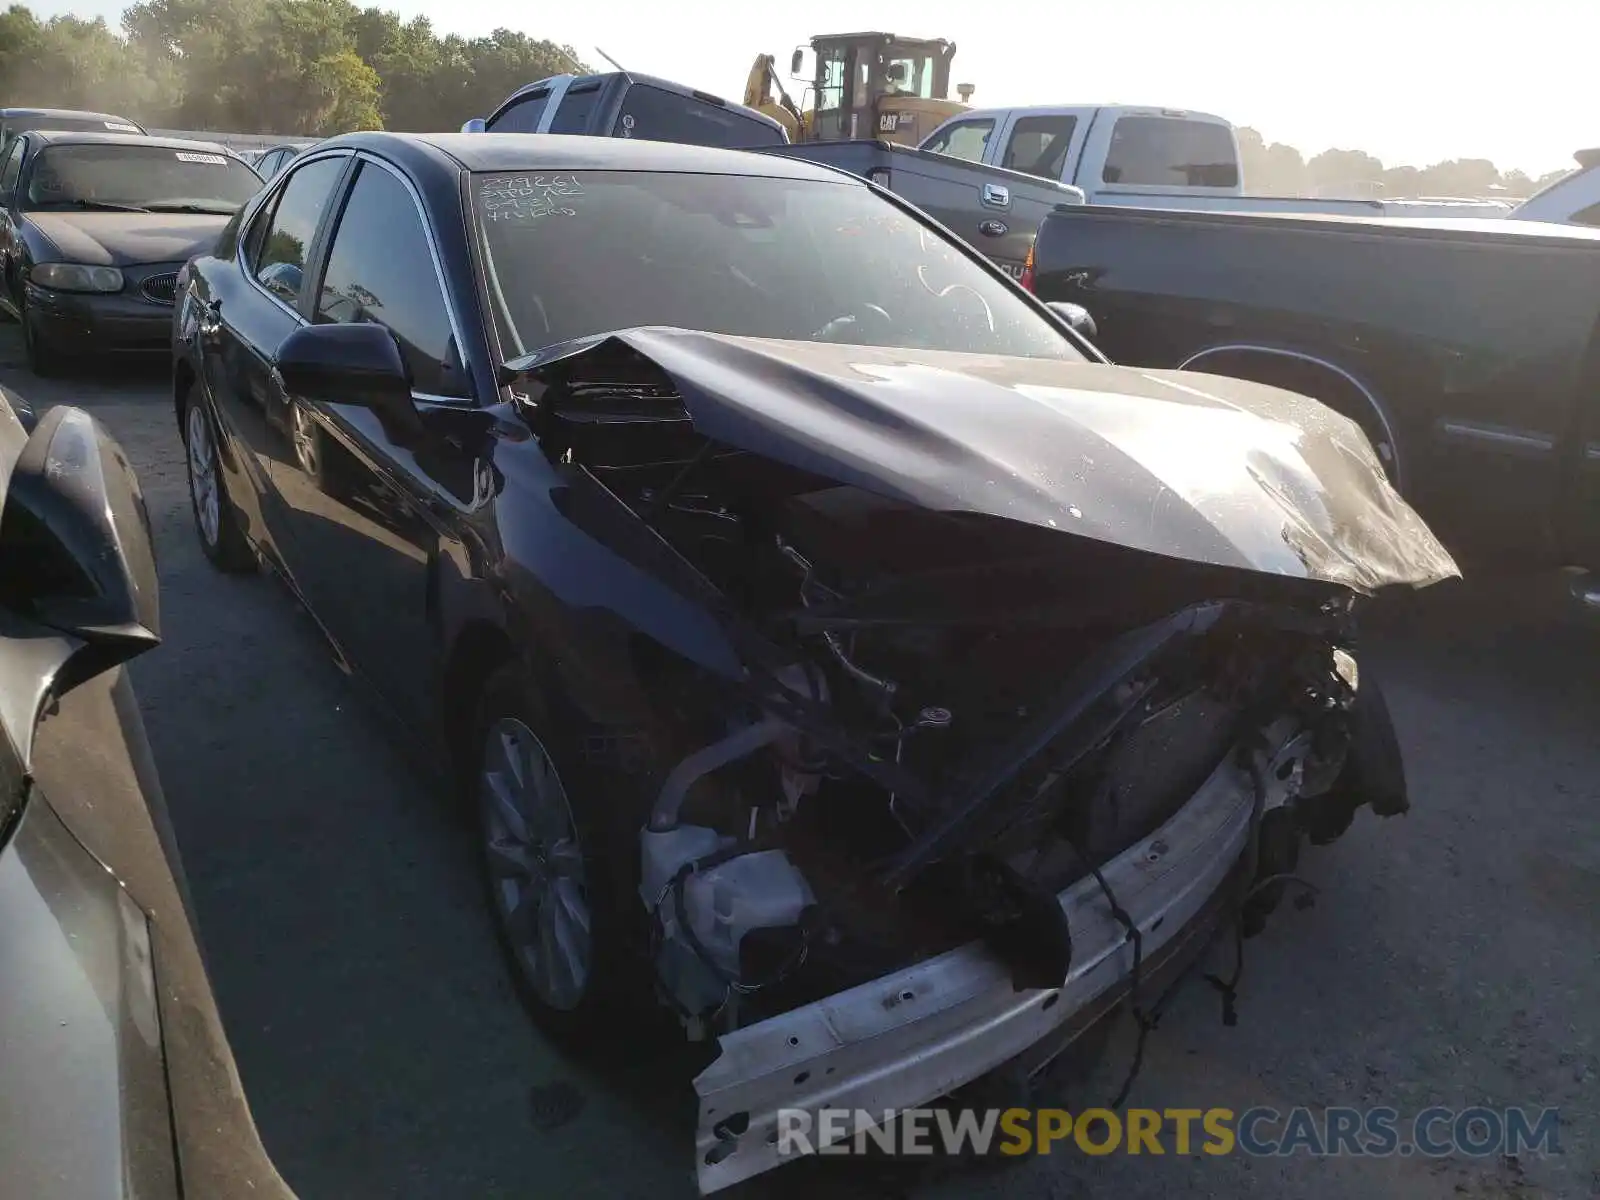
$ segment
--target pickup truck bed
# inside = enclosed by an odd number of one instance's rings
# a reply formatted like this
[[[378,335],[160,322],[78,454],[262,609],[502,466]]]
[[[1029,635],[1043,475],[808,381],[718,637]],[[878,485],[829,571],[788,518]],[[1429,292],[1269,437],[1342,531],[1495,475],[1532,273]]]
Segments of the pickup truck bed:
[[[1114,362],[1184,368],[1257,380],[1313,396],[1361,423],[1404,493],[1458,554],[1600,566],[1600,314],[1600,231],[1503,219],[1430,220],[1181,212],[1088,206],[1055,210],[1042,224],[1036,245],[1035,290],[1042,300],[1081,303],[1098,322],[1097,342]]]
[[[764,147],[761,152],[802,158],[842,169],[878,184],[925,212],[980,251],[1014,278],[1019,278],[1041,220],[1058,206],[1084,203],[1082,190],[1014,171],[875,140],[849,140]]]

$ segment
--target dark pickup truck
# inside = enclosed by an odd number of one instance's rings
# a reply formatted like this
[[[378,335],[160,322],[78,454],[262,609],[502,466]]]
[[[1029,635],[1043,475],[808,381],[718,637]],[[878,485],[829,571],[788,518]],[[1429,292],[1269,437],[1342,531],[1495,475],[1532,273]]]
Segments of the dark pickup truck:
[[[1399,488],[1456,553],[1469,557],[1600,568],[1600,230],[1499,220],[1376,219],[1158,211],[1091,206],[1058,210],[1043,221],[1035,245],[1034,287],[1041,300],[1080,303],[1096,320],[1098,345],[1115,363],[1182,368],[1269,383],[1316,398],[1362,425]]]
[[[1015,171],[877,140],[848,140],[779,145],[765,148],[765,152],[801,158],[838,168],[873,181],[929,215],[986,256],[1009,275],[1020,281],[1035,233],[1043,219],[1059,205],[1084,205],[1084,193],[1076,187]]]
[[[462,127],[462,132],[515,133],[545,133],[628,138],[742,149],[786,144],[788,135],[777,121],[755,110],[668,80],[626,71],[593,74],[555,76],[527,84],[512,94],[488,117],[469,120]]]

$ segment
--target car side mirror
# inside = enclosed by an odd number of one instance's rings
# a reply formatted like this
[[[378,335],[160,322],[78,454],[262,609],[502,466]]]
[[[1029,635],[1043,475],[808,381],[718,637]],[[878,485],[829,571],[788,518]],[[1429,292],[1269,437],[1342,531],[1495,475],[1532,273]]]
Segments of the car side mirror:
[[[790,64],[790,75],[794,78],[799,78],[804,59],[804,52],[802,48],[796,48],[792,54]]]
[[[1077,333],[1091,341],[1098,337],[1097,325],[1093,317],[1087,309],[1078,304],[1061,301],[1049,301],[1046,305],[1054,314]]]
[[[485,119],[476,117],[468,120],[461,127],[460,133],[482,133],[487,132],[487,128]]]
[[[412,396],[411,375],[394,334],[385,326],[371,322],[305,325],[290,333],[278,349],[275,365],[286,391],[292,396],[331,405],[351,405],[369,409],[376,414],[387,436],[399,445],[407,445],[421,430],[421,421]]]
[[[53,684],[57,692],[66,690],[157,645],[160,640],[159,588],[148,515],[138,479],[122,448],[88,412],[69,406],[58,406],[45,413],[28,436],[6,482],[0,472],[4,503],[0,516],[0,606],[8,616],[68,637],[69,652]]]

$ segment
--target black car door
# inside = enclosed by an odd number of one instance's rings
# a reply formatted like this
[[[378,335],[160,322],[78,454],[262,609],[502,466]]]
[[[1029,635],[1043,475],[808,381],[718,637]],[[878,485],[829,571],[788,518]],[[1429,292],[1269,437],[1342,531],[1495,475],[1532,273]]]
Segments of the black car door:
[[[242,234],[234,261],[206,275],[207,288],[192,300],[200,306],[199,335],[207,388],[215,404],[224,439],[235,453],[225,457],[224,470],[230,493],[244,505],[248,520],[260,519],[267,528],[250,530],[256,541],[267,546],[300,585],[287,516],[279,492],[276,465],[293,452],[287,406],[271,364],[281,342],[306,319],[299,312],[319,233],[351,157],[337,153],[307,161],[282,180],[258,207]]]
[[[460,355],[461,326],[448,295],[420,196],[398,168],[362,153],[350,180],[327,247],[311,319],[319,323],[373,322],[393,332],[412,375],[413,396],[423,417],[421,433],[398,445],[370,408],[290,397],[294,453],[287,462],[282,486],[323,622],[349,658],[407,720],[426,722],[441,652],[430,616],[435,565],[457,519],[485,497],[484,464],[474,457],[460,431],[476,407]]]

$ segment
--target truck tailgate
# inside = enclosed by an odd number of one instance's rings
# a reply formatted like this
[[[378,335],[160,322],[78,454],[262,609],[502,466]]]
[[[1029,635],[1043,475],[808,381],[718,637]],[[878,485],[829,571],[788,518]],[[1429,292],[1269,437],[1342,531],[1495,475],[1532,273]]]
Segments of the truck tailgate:
[[[1083,203],[1083,193],[1076,188],[1013,171],[878,141],[835,141],[772,147],[762,151],[819,162],[864,177],[891,191],[948,228],[1014,277],[1019,277],[1041,220],[1058,205]]]

